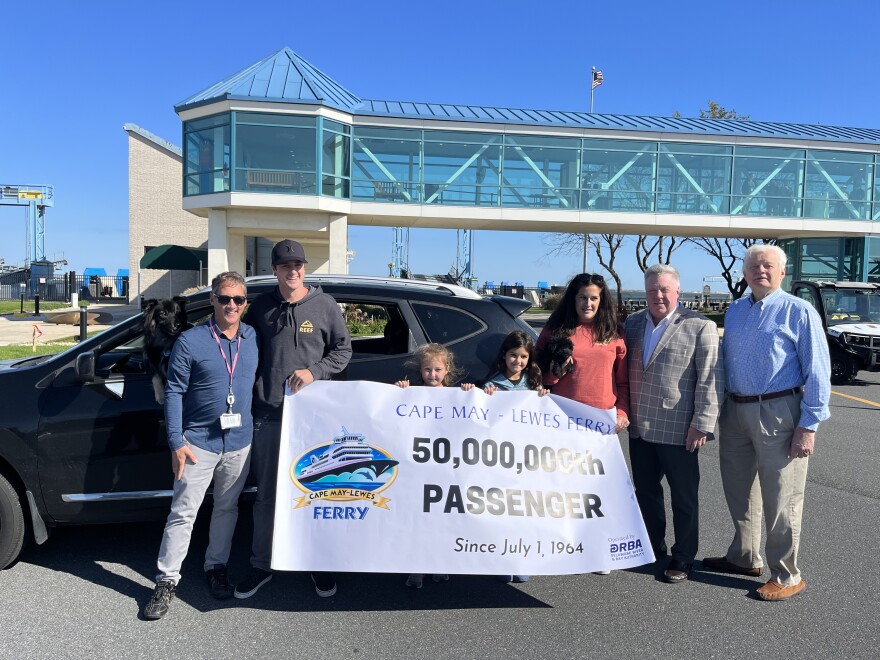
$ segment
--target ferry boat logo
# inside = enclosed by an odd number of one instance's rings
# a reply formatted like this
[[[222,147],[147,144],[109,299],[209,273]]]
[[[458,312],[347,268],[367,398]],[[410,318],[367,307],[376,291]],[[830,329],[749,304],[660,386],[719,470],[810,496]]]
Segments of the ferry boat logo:
[[[329,444],[318,445],[306,451],[291,463],[289,471],[293,483],[305,496],[296,499],[296,508],[307,506],[318,500],[342,501],[369,500],[376,506],[387,509],[388,499],[378,494],[389,488],[396,478],[399,462],[393,459],[389,453],[368,443],[363,434],[350,432],[343,425],[341,434],[335,436]]]

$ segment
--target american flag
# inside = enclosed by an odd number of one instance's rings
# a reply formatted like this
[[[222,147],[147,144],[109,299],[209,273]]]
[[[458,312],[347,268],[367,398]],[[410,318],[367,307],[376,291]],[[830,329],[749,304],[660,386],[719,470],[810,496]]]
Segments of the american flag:
[[[592,88],[594,89],[603,84],[604,79],[603,78],[603,73],[600,69],[593,72],[592,77]]]

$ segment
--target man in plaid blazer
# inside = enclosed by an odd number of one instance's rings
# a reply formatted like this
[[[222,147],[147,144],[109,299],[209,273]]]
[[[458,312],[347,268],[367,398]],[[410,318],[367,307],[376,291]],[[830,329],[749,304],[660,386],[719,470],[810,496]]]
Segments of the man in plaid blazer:
[[[648,308],[631,315],[626,321],[625,330],[630,386],[630,412],[629,445],[635,492],[656,557],[661,562],[667,554],[664,496],[661,480],[665,476],[670,489],[675,543],[663,577],[666,582],[678,583],[688,579],[697,552],[699,527],[698,508],[699,471],[698,448],[713,438],[723,396],[724,380],[719,351],[719,338],[716,325],[703,315],[679,306],[680,278],[677,269],[660,263],[645,271],[645,285]]]

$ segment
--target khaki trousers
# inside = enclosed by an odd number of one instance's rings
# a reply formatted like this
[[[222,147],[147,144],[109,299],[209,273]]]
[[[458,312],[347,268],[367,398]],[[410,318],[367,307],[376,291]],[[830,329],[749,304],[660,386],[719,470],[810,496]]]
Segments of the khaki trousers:
[[[764,516],[767,536],[766,553],[771,579],[787,586],[798,584],[802,579],[797,563],[808,462],[808,458],[789,458],[790,443],[800,415],[800,403],[802,394],[752,403],[737,403],[728,397],[721,411],[719,447],[721,476],[726,500],[735,528],[734,538],[727,552],[727,560],[737,565],[752,568],[762,566],[763,562],[760,552],[762,512]]]

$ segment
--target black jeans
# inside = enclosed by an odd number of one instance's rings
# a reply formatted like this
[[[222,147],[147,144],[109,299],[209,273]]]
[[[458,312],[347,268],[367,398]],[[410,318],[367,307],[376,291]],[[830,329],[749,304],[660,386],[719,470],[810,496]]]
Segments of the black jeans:
[[[666,555],[666,519],[663,487],[661,481],[665,475],[670,491],[675,542],[672,547],[672,559],[691,564],[697,554],[699,533],[699,514],[698,497],[700,476],[699,472],[698,451],[688,452],[683,445],[667,445],[647,442],[639,438],[630,438],[629,444],[631,465],[636,496],[654,552],[658,559]]]

